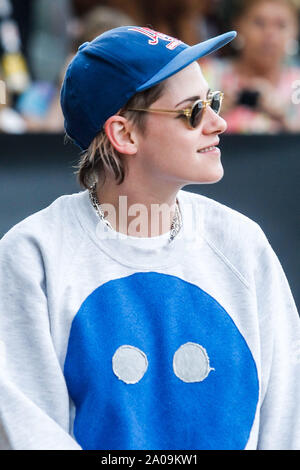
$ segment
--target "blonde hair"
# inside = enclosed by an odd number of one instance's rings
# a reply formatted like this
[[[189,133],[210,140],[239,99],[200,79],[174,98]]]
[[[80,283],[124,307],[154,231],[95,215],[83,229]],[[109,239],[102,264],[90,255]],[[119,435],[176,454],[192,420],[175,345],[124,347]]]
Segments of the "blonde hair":
[[[97,181],[102,178],[106,178],[107,174],[111,174],[119,185],[124,181],[127,169],[125,163],[126,159],[123,159],[121,154],[113,147],[106,134],[103,128],[93,140],[87,150],[82,153],[75,172],[79,183],[83,188],[89,188]],[[146,132],[146,113],[130,111],[127,109],[134,108],[147,108],[161,96],[163,91],[164,86],[163,81],[157,85],[147,90],[135,94],[119,112],[119,114],[125,117],[136,125],[138,130],[141,132]]]

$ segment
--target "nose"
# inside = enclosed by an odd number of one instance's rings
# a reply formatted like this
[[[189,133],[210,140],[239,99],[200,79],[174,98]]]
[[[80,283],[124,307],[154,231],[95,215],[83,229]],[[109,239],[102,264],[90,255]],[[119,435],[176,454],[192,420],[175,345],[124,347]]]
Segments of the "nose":
[[[225,132],[227,128],[227,124],[225,120],[219,115],[213,111],[213,109],[209,106],[206,107],[205,113],[203,117],[203,126],[202,130],[203,134],[220,134]]]

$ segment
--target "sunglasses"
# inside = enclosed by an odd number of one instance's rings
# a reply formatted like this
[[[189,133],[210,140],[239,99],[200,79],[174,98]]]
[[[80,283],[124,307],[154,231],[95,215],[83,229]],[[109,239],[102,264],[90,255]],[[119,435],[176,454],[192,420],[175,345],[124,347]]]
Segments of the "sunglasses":
[[[174,113],[185,117],[187,121],[190,128],[194,129],[198,127],[201,123],[206,107],[210,106],[215,113],[219,114],[221,109],[224,93],[220,91],[208,92],[207,100],[196,100],[190,108],[179,110],[171,110],[152,108],[144,109],[132,108],[127,110],[132,111],[152,112],[167,113]]]

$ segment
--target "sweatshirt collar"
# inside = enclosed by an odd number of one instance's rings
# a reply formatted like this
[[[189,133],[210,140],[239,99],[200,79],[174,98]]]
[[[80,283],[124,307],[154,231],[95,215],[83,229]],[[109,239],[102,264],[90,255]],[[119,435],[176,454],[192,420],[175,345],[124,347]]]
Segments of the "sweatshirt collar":
[[[76,195],[75,204],[76,213],[82,227],[101,251],[105,253],[111,258],[127,266],[142,269],[151,269],[155,267],[162,267],[177,264],[188,248],[188,244],[195,240],[196,231],[194,226],[192,202],[187,192],[180,190],[177,195],[182,217],[182,225],[181,229],[174,239],[169,243],[170,232],[154,237],[132,237],[108,228],[104,222],[100,220],[90,201],[88,190],[84,190]]]

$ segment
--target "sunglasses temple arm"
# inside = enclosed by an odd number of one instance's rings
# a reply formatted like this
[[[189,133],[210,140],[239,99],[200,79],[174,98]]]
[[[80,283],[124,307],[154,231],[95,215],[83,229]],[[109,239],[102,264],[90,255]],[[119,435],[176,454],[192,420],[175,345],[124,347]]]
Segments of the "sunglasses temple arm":
[[[152,110],[151,108],[145,109],[136,108],[132,109],[128,109],[128,111],[135,111],[152,112],[161,112],[165,113],[180,114],[185,115],[185,111],[183,110],[170,110],[154,108]]]

